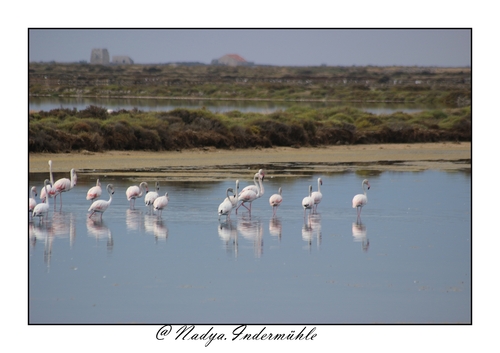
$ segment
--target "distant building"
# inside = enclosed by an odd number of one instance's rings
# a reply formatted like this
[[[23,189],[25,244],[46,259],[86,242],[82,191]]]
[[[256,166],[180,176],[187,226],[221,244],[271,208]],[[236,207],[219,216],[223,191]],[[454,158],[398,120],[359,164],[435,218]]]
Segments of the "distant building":
[[[133,60],[130,57],[126,56],[113,56],[112,59],[112,64],[134,64]]]
[[[253,66],[254,64],[253,62],[249,62],[240,56],[236,54],[228,54],[221,57],[222,58],[212,60],[212,65],[217,65],[236,66]]]
[[[102,49],[92,49],[90,62],[91,64],[95,64],[108,65],[110,61],[109,56],[108,50],[104,48],[100,48]]]

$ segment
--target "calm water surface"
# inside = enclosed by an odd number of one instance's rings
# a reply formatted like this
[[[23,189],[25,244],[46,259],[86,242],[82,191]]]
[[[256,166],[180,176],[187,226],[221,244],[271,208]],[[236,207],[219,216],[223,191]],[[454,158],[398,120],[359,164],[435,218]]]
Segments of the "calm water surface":
[[[111,205],[102,218],[88,219],[86,193],[96,180],[81,175],[75,189],[63,194],[63,205],[60,211],[58,198],[55,213],[52,204],[47,223],[40,225],[38,219],[29,224],[29,323],[209,323],[214,324],[267,323],[471,323],[471,177],[469,172],[387,172],[362,175],[351,173],[311,176],[307,178],[273,178],[270,171],[264,183],[265,195],[253,203],[252,214],[242,208],[228,220],[218,221],[217,208],[224,198],[226,189],[234,186],[234,181],[208,183],[160,181],[160,193],[168,191],[171,201],[161,217],[149,214],[142,198],[136,201],[135,210],[131,210],[125,196],[126,187],[141,181],[101,177],[101,183],[114,183],[115,194]],[[304,216],[301,201],[307,194],[309,184],[316,190],[318,176],[323,178],[323,199],[316,214]],[[352,197],[361,191],[361,182],[366,177],[370,178],[369,202],[362,212],[360,224],[356,222],[356,212],[351,206]],[[282,186],[284,200],[274,219],[267,199]],[[30,184],[41,189],[45,175],[30,176]],[[240,180],[241,187],[250,184],[252,175],[246,180]],[[109,198],[104,190],[102,199]]]
[[[157,99],[138,99],[74,98],[34,97],[29,97],[29,110],[44,111],[61,108],[82,110],[91,105],[101,106],[107,109],[119,110],[121,109],[130,110],[135,108],[145,111],[168,111],[179,108],[196,109],[200,109],[203,107],[212,111],[221,113],[236,110],[243,112],[272,113],[278,110],[285,110],[295,105],[317,108],[335,107],[339,105],[344,106],[344,103],[301,102],[281,102],[259,101],[230,101],[200,100],[179,100]],[[348,105],[375,114],[390,114],[399,111],[410,113],[432,109],[443,108],[441,107],[432,105],[410,104],[350,103]]]

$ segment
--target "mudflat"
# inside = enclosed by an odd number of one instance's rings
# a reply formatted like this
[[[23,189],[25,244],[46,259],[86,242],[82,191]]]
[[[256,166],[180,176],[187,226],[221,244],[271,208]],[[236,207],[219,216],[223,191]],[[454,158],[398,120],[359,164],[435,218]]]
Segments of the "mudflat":
[[[353,145],[332,146],[308,148],[298,148],[284,147],[224,150],[212,148],[206,148],[176,151],[149,152],[141,151],[110,151],[99,153],[85,151],[72,153],[29,153],[29,173],[48,173],[48,160],[53,160],[53,172],[68,172],[74,167],[80,175],[90,175],[158,177],[170,180],[202,180],[236,178],[247,175],[255,169],[264,168],[274,175],[299,176],[313,172],[321,173],[364,170],[420,171],[428,169],[451,170],[471,169],[471,142],[441,142],[437,143]]]

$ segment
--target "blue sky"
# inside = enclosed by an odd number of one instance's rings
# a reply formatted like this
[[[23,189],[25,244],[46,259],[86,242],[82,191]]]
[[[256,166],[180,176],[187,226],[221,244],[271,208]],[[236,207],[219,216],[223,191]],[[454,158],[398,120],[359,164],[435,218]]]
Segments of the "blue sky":
[[[93,48],[107,48],[110,55],[127,55],[139,64],[178,62],[199,62],[207,64],[225,54],[239,54],[247,60],[259,64],[293,66],[326,65],[359,66],[369,65],[384,66],[398,65],[411,66],[471,66],[471,30],[465,29],[315,29],[63,29],[29,29],[29,61],[46,61],[67,62],[90,61],[90,54]]]

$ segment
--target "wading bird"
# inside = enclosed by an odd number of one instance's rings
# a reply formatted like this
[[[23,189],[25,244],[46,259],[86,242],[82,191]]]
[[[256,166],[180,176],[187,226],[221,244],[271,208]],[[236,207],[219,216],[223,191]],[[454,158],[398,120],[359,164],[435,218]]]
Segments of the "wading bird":
[[[52,162],[50,159],[48,162],[49,168],[49,172],[50,184],[47,188],[46,191],[44,187],[42,187],[42,189],[40,193],[40,198],[42,202],[44,202],[47,195],[52,198],[55,194],[55,190],[51,189],[54,184],[52,169]]]
[[[32,212],[36,205],[36,201],[35,197],[37,196],[37,191],[36,186],[33,186],[30,191],[29,205],[29,212],[30,220],[32,217]]]
[[[322,195],[320,187],[322,184],[322,179],[320,178],[318,178],[318,191],[313,192],[312,195],[311,195],[314,201],[314,206],[313,211],[316,212],[318,204],[320,203],[322,199]]]
[[[304,216],[305,218],[307,208],[308,209],[311,210],[314,205],[314,201],[312,197],[312,185],[310,185],[309,188],[309,196],[304,197],[302,201],[302,205],[304,209]]]
[[[159,211],[158,217],[159,216],[160,218],[162,214],[162,210],[167,207],[169,200],[168,192],[166,192],[164,196],[160,196],[157,198],[155,200],[153,204],[155,210]]]
[[[62,208],[62,193],[70,190],[76,185],[77,181],[77,175],[75,169],[71,169],[70,174],[70,179],[66,178],[62,178],[56,181],[53,185],[53,189],[55,190],[54,199],[54,206],[55,208],[56,200],[57,196],[60,195],[60,208]]]
[[[369,180],[365,179],[362,182],[362,188],[364,193],[362,194],[358,194],[354,196],[352,202],[352,206],[353,208],[357,208],[357,216],[359,220],[361,212],[363,206],[367,204],[367,191],[365,190],[365,186],[366,184],[369,191],[370,187]]]
[[[45,221],[45,217],[48,216],[49,208],[49,197],[45,197],[45,203],[40,203],[35,206],[33,210],[33,217],[39,217],[40,223],[42,222],[42,218],[44,222]],[[50,181],[47,179],[45,179],[44,184],[44,188],[47,195],[48,195],[48,191],[46,188],[49,183],[50,185]]]
[[[226,192],[227,198],[219,205],[218,209],[219,221],[221,216],[224,215],[226,216],[226,220],[230,218],[231,210],[232,212],[233,206],[232,199],[236,197],[236,194],[234,193],[234,189],[230,188],[228,188]],[[233,193],[233,197],[229,195],[230,192]]]
[[[282,195],[282,189],[283,188],[279,187],[278,194],[274,194],[270,197],[269,202],[273,210],[273,217],[277,216],[276,215],[277,208],[279,207],[283,200]]]
[[[145,182],[141,182],[139,186],[134,185],[127,188],[126,193],[127,200],[130,202],[130,208],[133,209],[135,205],[135,199],[142,197],[144,190],[148,193],[148,184]]]
[[[251,210],[252,202],[257,199],[261,197],[264,193],[264,188],[262,184],[262,180],[264,179],[264,173],[260,173],[261,169],[259,172],[254,175],[254,186],[250,187],[248,186],[243,189],[240,193],[237,200],[242,202],[236,209],[236,214],[240,206],[245,207],[251,214]],[[250,203],[250,208],[245,205],[245,203]],[[256,178],[258,178],[260,184],[257,184]]]
[[[99,179],[97,179],[96,184],[95,186],[90,188],[87,193],[86,199],[92,201],[93,201],[101,196],[102,192],[101,184]]]
[[[102,220],[102,217],[103,213],[107,210],[112,201],[112,197],[114,193],[114,187],[112,184],[108,184],[106,188],[109,195],[109,199],[108,201],[102,200],[98,200],[94,201],[88,210],[90,212],[92,212],[89,216],[90,219],[94,213],[100,213],[100,217]]]
[[[145,200],[145,205],[149,208],[151,215],[153,212],[153,206],[154,202],[159,196],[159,183],[158,180],[155,184],[155,191],[148,192],[145,197],[144,202]]]

